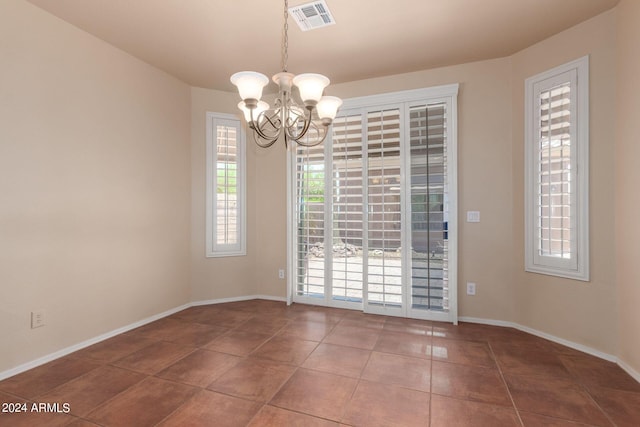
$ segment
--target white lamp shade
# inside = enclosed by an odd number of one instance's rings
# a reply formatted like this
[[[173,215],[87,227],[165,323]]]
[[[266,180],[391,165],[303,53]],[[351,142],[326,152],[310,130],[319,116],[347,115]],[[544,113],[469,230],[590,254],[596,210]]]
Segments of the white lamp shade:
[[[331,96],[323,96],[320,100],[316,106],[317,114],[320,119],[328,119],[332,120],[336,118],[337,111],[343,103],[341,99],[337,97]]]
[[[264,86],[268,84],[269,80],[266,76],[260,73],[248,71],[244,71],[233,74],[230,79],[233,84],[237,86],[240,96],[244,100],[251,99],[260,100]]]
[[[302,101],[306,103],[308,101],[313,101],[317,102],[321,99],[324,88],[329,85],[330,81],[327,77],[319,74],[306,73],[295,76],[293,80],[293,84],[298,87]]]
[[[253,110],[253,118],[256,122],[260,114],[264,111],[269,110],[269,104],[261,100]],[[249,123],[251,122],[251,109],[247,108],[244,101],[242,101],[238,104],[238,108],[243,112],[246,122]]]

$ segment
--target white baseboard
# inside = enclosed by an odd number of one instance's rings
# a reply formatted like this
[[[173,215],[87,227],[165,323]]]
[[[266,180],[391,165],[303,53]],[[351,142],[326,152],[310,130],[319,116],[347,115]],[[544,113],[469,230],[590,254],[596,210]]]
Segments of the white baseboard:
[[[256,294],[255,299],[260,299],[273,301],[280,302],[287,302],[287,298],[285,297],[281,297],[265,295],[257,295]]]
[[[195,301],[190,304],[190,306],[196,306],[216,304],[226,303],[233,302],[245,301],[257,299],[269,300],[273,301],[286,302],[286,298],[282,297],[278,297],[265,295],[251,295],[247,296],[224,298],[219,299],[203,300]]]
[[[497,320],[480,318],[460,316],[457,321],[479,324],[504,327],[515,327],[512,322]]]
[[[623,361],[619,359],[616,361],[619,366],[624,370],[638,382],[640,383],[640,372],[637,371]]]
[[[617,363],[617,357],[600,351],[587,346],[564,339],[527,327],[517,324],[516,324],[515,328],[531,334],[557,343],[565,346],[597,357],[612,362]]]
[[[52,361],[69,354],[136,328],[168,316],[193,306],[217,304],[258,299],[286,302],[286,298],[263,295],[253,295],[230,298],[197,301],[186,304],[146,318],[141,320],[81,342],[20,365],[5,371],[0,372],[0,381],[28,370]]]
[[[570,341],[544,332],[512,322],[479,318],[467,317],[459,317],[459,320],[465,322],[491,325],[505,327],[511,327],[516,329],[554,342],[565,346],[594,356],[611,362],[618,363],[617,357],[594,349],[587,346]]]
[[[90,339],[68,347],[5,371],[0,372],[0,381],[49,362],[84,348],[120,334],[168,316],[193,306],[199,306],[260,299],[283,302],[287,302],[287,298],[265,295],[252,295],[248,296],[195,301],[146,318]],[[506,321],[461,316],[457,319],[464,322],[483,324],[504,327],[511,327],[536,336],[546,339],[605,360],[616,363],[637,381],[640,382],[640,374],[627,364],[616,357],[580,344],[576,343],[515,323]]]
[[[0,372],[0,380],[5,379],[54,360],[94,344],[152,322],[168,316],[189,307],[191,304],[186,304],[163,312],[111,331],[73,345],[62,349],[5,371]]]

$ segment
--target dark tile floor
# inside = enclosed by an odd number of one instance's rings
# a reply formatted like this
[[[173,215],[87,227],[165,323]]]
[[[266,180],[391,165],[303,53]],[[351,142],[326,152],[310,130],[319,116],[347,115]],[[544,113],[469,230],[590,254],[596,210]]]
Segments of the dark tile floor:
[[[640,426],[640,384],[614,364],[513,329],[463,323],[458,326],[432,322],[368,315],[358,312],[260,300],[193,307],[0,382],[0,402],[26,403],[29,411],[34,403],[59,403],[62,412],[0,413],[0,426],[202,426],[444,426]],[[71,410],[65,414],[63,404],[67,403]]]

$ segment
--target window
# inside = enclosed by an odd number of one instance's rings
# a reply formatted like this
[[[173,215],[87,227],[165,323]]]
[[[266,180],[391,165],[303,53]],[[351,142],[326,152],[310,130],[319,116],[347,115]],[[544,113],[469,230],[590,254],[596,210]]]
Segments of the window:
[[[457,316],[456,300],[456,152],[457,84],[346,100],[324,144],[312,148],[298,147],[291,153],[291,205],[293,222],[290,226],[292,263],[290,290],[294,301],[337,307],[360,309],[366,312],[429,319],[455,321]]]
[[[532,77],[525,81],[525,224],[525,267],[526,271],[588,281],[589,277],[588,204],[589,129],[588,56]]]
[[[214,113],[207,113],[206,182],[206,257],[246,255],[245,238],[245,135],[239,119],[234,116]]]

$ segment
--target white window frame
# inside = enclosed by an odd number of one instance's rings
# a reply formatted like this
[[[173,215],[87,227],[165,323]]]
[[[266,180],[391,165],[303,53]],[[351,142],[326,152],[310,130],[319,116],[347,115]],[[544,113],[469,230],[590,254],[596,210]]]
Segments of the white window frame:
[[[245,131],[240,119],[236,115],[210,112],[206,112],[206,119],[206,253],[206,257],[246,256],[246,140]],[[236,127],[237,143],[237,156],[236,189],[238,217],[237,230],[237,244],[220,244],[216,243],[217,227],[217,206],[216,202],[217,176],[217,128],[220,125]]]
[[[589,57],[585,56],[526,79],[525,84],[525,271],[585,281],[590,281],[589,263]],[[536,226],[540,217],[537,206],[537,190],[539,159],[537,154],[539,129],[539,93],[566,82],[570,83],[571,102],[570,106],[571,116],[570,135],[571,147],[570,156],[572,185],[570,190],[571,216],[571,228],[575,231],[571,237],[571,254],[569,259],[543,255],[539,252]]]

